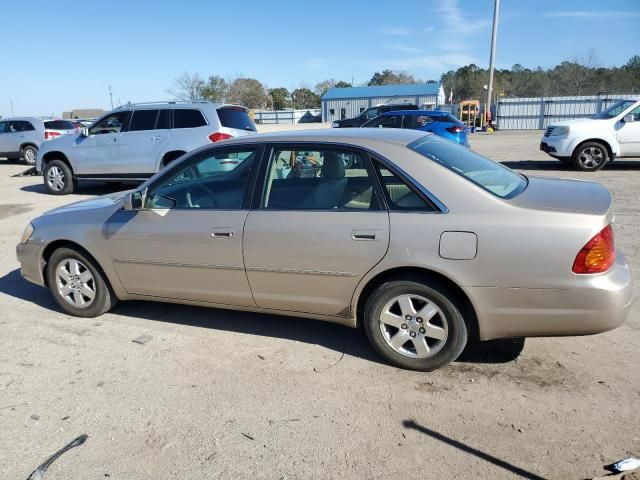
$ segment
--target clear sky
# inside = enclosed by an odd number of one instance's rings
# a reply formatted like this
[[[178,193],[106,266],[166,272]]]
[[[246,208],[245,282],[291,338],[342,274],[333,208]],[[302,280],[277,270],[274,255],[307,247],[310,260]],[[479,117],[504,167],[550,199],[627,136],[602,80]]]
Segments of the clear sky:
[[[54,2],[38,0],[0,1],[0,31],[4,42],[0,55],[0,115],[10,116],[12,98],[16,115],[60,115],[62,111],[77,108],[110,108],[108,85],[113,87],[114,104],[166,99],[174,78],[183,72],[229,77],[244,76],[255,77],[269,87],[310,87],[326,77],[365,83],[375,71],[387,68],[404,70],[424,80],[438,79],[442,73],[472,62],[485,68],[488,64],[493,0],[270,0],[215,1],[211,0],[127,0]],[[516,64],[548,67],[594,50],[603,65],[621,65],[640,50],[640,0],[501,0],[496,66],[503,68]]]

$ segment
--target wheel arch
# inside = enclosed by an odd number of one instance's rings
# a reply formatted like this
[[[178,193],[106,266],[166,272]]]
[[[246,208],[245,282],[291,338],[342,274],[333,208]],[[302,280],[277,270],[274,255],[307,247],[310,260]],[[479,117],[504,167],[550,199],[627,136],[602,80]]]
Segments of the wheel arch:
[[[403,266],[390,269],[380,272],[371,278],[367,280],[363,287],[356,292],[355,305],[356,310],[355,315],[357,328],[362,325],[364,311],[366,303],[371,293],[379,286],[386,282],[394,280],[413,280],[430,285],[434,285],[443,288],[454,297],[453,299],[462,310],[462,315],[466,323],[469,330],[469,339],[476,340],[480,338],[480,330],[476,310],[470,298],[466,293],[457,283],[447,276],[439,272],[426,268],[410,266]]]
[[[65,163],[70,169],[73,174],[74,172],[73,166],[67,156],[63,153],[59,151],[51,151],[43,154],[41,158],[41,167],[44,171],[45,164],[53,160],[59,160]]]
[[[183,155],[187,153],[187,151],[182,149],[175,149],[166,152],[162,155],[158,169],[159,170],[163,168],[175,160],[179,158]]]
[[[607,150],[610,162],[617,154],[617,152],[613,150],[612,142],[606,139],[602,138],[588,138],[579,141],[572,150],[572,159],[579,148],[586,143],[593,142],[602,144]]]
[[[29,141],[25,141],[27,142],[23,142],[20,147],[20,151],[22,152],[25,147],[30,146],[34,147],[36,150],[40,150],[39,149],[38,145],[33,142]]]
[[[88,257],[95,263],[96,267],[103,276],[104,280],[108,283],[109,288],[113,289],[113,285],[110,279],[94,255],[84,247],[78,243],[67,239],[59,239],[51,242],[43,249],[42,256],[42,277],[46,286],[48,286],[47,273],[47,269],[49,264],[49,260],[52,254],[57,250],[61,248],[68,248],[76,250]]]

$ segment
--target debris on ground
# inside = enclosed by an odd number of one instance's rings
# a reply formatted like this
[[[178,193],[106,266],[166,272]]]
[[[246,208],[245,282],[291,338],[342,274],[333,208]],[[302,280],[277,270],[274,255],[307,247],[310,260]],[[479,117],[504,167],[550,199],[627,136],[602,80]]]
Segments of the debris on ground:
[[[40,420],[40,416],[36,414],[34,414],[30,416],[30,418],[36,421]]]
[[[84,444],[88,437],[88,435],[84,434],[79,436],[49,457],[46,461],[36,468],[26,480],[41,480],[44,478],[44,474],[54,461],[56,460],[63,454],[72,448],[80,446]]]
[[[640,458],[633,457],[629,457],[629,458],[619,461],[615,463],[611,466],[615,471],[620,472],[624,472],[636,469],[640,469]]]
[[[253,440],[255,440],[255,438],[247,434],[243,433],[241,434],[248,439]]]
[[[132,342],[137,343],[143,345],[150,341],[153,337],[149,335],[142,335],[132,340]]]
[[[35,167],[31,167],[26,170],[17,174],[11,176],[14,177],[35,176],[39,174],[38,173]]]

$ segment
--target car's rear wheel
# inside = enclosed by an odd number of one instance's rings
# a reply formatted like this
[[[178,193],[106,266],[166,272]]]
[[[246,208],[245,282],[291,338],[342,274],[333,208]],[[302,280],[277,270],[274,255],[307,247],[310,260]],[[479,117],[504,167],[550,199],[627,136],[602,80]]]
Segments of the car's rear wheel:
[[[52,160],[48,162],[44,168],[43,175],[45,187],[48,193],[55,195],[61,195],[73,193],[75,189],[75,184],[72,172],[68,165],[64,162],[60,160]]]
[[[84,254],[72,248],[60,248],[52,254],[47,265],[47,278],[48,286],[58,304],[65,312],[78,317],[96,317],[110,310],[115,304],[117,300],[103,274],[93,260]]]
[[[609,157],[607,148],[599,142],[586,142],[575,149],[572,158],[572,163],[575,168],[582,171],[599,171],[608,161]]]
[[[37,157],[37,148],[31,145],[28,145],[22,148],[21,155],[22,159],[29,165],[35,165]]]
[[[366,304],[364,315],[364,324],[367,335],[373,347],[381,356],[394,365],[412,370],[429,371],[442,367],[455,360],[463,350],[467,342],[467,327],[454,298],[446,289],[417,282],[404,280],[386,282],[378,287],[371,295]]]

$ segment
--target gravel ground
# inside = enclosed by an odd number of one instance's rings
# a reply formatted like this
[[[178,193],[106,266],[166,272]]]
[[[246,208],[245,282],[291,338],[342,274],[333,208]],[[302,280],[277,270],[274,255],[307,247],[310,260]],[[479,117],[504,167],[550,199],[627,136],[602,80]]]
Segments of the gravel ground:
[[[29,219],[55,206],[113,191],[113,187],[87,185],[76,195],[60,198],[45,195],[40,177],[10,178],[25,166],[0,162],[0,305],[0,479],[24,479],[51,454],[82,433],[90,435],[85,444],[67,452],[50,467],[45,479],[241,479],[537,478],[578,479],[605,473],[602,466],[640,452],[640,377],[639,373],[640,313],[637,302],[627,322],[617,330],[593,337],[529,339],[519,359],[509,362],[491,347],[471,352],[447,368],[428,374],[398,370],[380,362],[359,331],[321,322],[156,303],[133,302],[119,305],[114,312],[92,320],[68,317],[57,308],[46,290],[25,282],[19,274],[14,247]],[[529,175],[594,179],[608,186],[615,199],[617,241],[636,274],[640,274],[640,162],[617,162],[595,175],[573,172],[537,151],[540,132],[473,135],[472,147]],[[153,337],[145,344],[131,342],[143,334]]]

